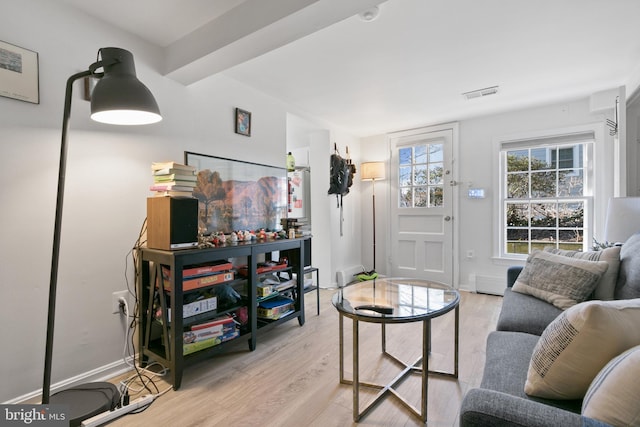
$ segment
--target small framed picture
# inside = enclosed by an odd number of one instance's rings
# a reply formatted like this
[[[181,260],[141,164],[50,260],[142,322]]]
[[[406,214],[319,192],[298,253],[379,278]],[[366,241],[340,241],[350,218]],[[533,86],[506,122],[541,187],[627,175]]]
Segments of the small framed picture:
[[[0,96],[11,98],[37,104],[39,104],[39,86],[38,63],[38,53],[1,41],[0,41]]]
[[[247,111],[243,110],[239,108],[235,108],[235,132],[242,135],[247,136],[251,136],[251,113]]]

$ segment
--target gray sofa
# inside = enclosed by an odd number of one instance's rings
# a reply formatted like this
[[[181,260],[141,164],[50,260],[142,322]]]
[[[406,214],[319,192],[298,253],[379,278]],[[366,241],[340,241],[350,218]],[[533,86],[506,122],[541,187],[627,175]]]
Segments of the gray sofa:
[[[460,425],[464,427],[477,426],[602,426],[608,425],[580,415],[582,400],[552,400],[528,396],[524,391],[529,365],[534,348],[546,326],[563,311],[546,302],[529,295],[515,292],[511,289],[522,267],[513,267],[508,270],[507,285],[504,295],[503,304],[497,325],[497,330],[490,333],[487,340],[486,357],[483,376],[480,387],[469,391],[462,402],[460,414]],[[615,291],[615,299],[640,298],[640,232],[630,238],[620,249],[620,262]]]

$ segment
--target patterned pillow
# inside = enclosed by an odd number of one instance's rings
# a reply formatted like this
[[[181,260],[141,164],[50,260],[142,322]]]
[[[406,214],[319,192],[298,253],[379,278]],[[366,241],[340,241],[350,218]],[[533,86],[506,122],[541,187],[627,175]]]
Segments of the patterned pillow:
[[[579,399],[583,398],[591,382],[607,363],[616,356],[630,348],[640,344],[640,299],[605,301],[594,300],[575,305],[562,313],[545,329],[534,349],[530,363],[524,390],[528,395],[552,399]]]
[[[603,370],[599,373],[591,384],[584,399],[582,409],[582,415],[602,421],[615,426],[640,426],[640,380],[640,346],[636,346],[615,358],[607,364]]]
[[[534,251],[528,258],[525,266],[513,286],[513,291],[531,295],[548,302],[561,309],[565,309],[580,302],[585,301],[592,293],[601,277],[608,268],[607,262],[601,261],[588,261],[549,253],[541,251]]]
[[[592,261],[605,261],[608,265],[606,272],[602,275],[596,286],[593,296],[594,299],[605,300],[614,300],[614,293],[618,277],[620,262],[620,257],[621,245],[604,249],[600,251],[589,251],[585,252],[564,250],[548,247],[544,249],[547,252],[559,255]]]

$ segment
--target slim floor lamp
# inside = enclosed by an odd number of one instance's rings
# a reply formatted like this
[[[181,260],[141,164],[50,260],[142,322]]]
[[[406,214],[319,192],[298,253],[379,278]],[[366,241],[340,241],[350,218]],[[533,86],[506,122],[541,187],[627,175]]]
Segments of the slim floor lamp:
[[[368,276],[370,276],[375,273],[376,265],[376,214],[375,191],[375,180],[385,180],[385,167],[384,162],[367,162],[361,164],[361,177],[362,181],[372,181],[372,210],[373,232],[372,236],[373,242],[373,269]]]
[[[70,426],[79,425],[83,420],[114,407],[105,406],[105,394],[111,395],[115,392],[117,401],[118,390],[111,383],[91,383],[78,386],[50,395],[53,345],[60,242],[66,168],[67,146],[67,136],[71,111],[72,91],[73,84],[76,80],[88,77],[100,78],[91,95],[91,118],[96,121],[111,124],[125,124],[129,125],[154,123],[162,120],[157,103],[148,88],[136,78],[133,56],[130,52],[119,48],[101,48],[98,52],[98,61],[90,65],[88,70],[73,75],[67,80],[62,127],[61,149],[58,180],[49,294],[42,403],[66,405],[69,410]],[[102,68],[102,72],[96,71]]]

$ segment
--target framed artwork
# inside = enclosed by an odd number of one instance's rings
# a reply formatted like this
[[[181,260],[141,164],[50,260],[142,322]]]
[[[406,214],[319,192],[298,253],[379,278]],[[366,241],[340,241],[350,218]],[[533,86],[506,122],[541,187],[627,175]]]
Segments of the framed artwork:
[[[251,113],[245,110],[239,108],[235,108],[235,132],[242,135],[247,136],[251,136]]]
[[[32,103],[39,104],[39,82],[38,59],[38,53],[4,42],[0,40],[0,96],[11,98]]]
[[[288,210],[287,201],[288,182],[286,168],[277,167],[196,153],[185,151],[185,163],[195,167],[197,172],[197,182],[192,195],[199,200],[198,230],[206,235],[216,232],[229,233],[240,230],[258,230],[262,229],[274,231],[282,229],[281,219],[286,218]]]

